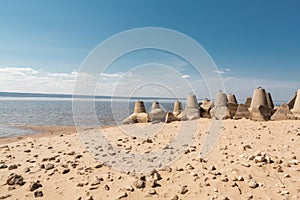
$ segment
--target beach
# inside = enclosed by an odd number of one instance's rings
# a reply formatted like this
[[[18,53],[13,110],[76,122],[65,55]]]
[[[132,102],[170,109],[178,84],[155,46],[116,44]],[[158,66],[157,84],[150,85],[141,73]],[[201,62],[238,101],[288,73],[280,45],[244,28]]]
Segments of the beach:
[[[184,122],[186,126],[198,125],[193,142],[177,160],[150,173],[125,173],[104,165],[100,160],[96,160],[81,141],[81,137],[73,126],[30,126],[24,127],[43,132],[42,134],[38,134],[0,139],[0,199],[119,199],[165,199],[169,200],[182,199],[300,199],[300,120],[270,121],[258,122],[245,119],[237,120],[225,120],[217,142],[212,151],[203,159],[199,157],[201,146],[211,122],[211,119],[201,119]],[[142,138],[134,138],[123,133],[121,128],[113,126],[101,129],[110,140],[112,144],[133,152],[145,152],[159,149],[174,137],[176,128],[180,126],[182,122],[176,121],[164,125],[163,132],[153,135],[146,140]],[[153,124],[139,124],[121,125],[133,129],[144,126],[153,126]],[[94,133],[101,128],[93,128]],[[90,129],[86,129],[86,134],[89,134]]]

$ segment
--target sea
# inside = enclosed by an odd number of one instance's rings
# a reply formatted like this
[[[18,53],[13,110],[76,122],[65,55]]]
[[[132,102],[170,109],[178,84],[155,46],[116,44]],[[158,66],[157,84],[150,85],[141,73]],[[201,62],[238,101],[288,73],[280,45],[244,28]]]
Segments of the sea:
[[[70,126],[74,125],[73,107],[73,99],[71,95],[46,95],[22,93],[21,94],[15,93],[0,93],[0,137],[22,136],[23,135],[37,133],[36,131],[22,128],[22,126],[27,125],[58,126]],[[82,105],[88,105],[92,103],[94,106],[97,119],[96,125],[101,126],[111,126],[121,124],[123,119],[129,116],[129,114],[133,112],[134,104],[136,100],[140,100],[144,101],[147,112],[150,110],[153,101],[158,101],[163,109],[167,111],[172,111],[175,99],[159,98],[135,98],[131,99],[114,97],[113,99],[110,97],[97,97],[93,99],[89,98],[79,98]],[[80,114],[83,119],[88,119],[90,112],[84,109],[81,109]],[[84,121],[79,124],[83,126],[90,125],[88,121]]]
[[[0,137],[20,136],[24,135],[37,133],[38,132],[28,129],[23,129],[22,126],[27,125],[56,126],[70,126],[74,125],[73,107],[73,100],[72,95],[35,94],[33,93],[14,93],[0,92]],[[137,97],[129,99],[121,97],[98,96],[92,99],[84,97],[77,97],[82,105],[88,105],[92,103],[96,114],[97,122],[95,122],[97,126],[113,126],[122,123],[122,120],[129,116],[129,114],[133,112],[134,104],[136,100],[140,100],[144,101],[147,112],[151,109],[152,101],[159,101],[161,108],[167,111],[172,111],[174,103],[176,99],[148,97]],[[88,119],[91,114],[88,109],[80,109],[80,115],[84,120],[79,124],[83,126],[90,125]],[[185,99],[179,99],[185,107]],[[275,102],[275,105],[280,105],[281,102]]]

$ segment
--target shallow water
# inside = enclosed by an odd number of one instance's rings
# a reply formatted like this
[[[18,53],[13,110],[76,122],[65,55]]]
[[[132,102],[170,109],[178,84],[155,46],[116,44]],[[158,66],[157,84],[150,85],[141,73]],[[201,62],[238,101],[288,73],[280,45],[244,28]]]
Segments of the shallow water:
[[[55,98],[57,99],[45,98],[6,98],[2,97],[0,100],[0,137],[22,135],[32,133],[32,131],[26,129],[26,130],[10,127],[10,125],[39,125],[62,126],[67,126],[74,125],[72,105],[72,99],[63,99]],[[97,126],[109,126],[119,124],[133,111],[134,101],[114,100],[113,102],[108,99],[92,101],[93,105],[94,103],[97,117]],[[82,119],[80,125],[90,125],[88,120],[91,113],[89,113],[88,109],[85,109],[85,105],[87,105],[91,102],[85,100],[81,102],[82,106],[80,108],[80,116]],[[161,107],[168,111],[173,111],[173,101],[164,100],[160,102]],[[146,100],[145,105],[147,110],[151,109],[152,100]]]

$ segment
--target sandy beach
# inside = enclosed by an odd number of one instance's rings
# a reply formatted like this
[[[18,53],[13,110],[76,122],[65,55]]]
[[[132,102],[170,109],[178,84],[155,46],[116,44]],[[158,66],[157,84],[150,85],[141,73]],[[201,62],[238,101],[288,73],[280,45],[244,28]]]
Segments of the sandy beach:
[[[203,159],[199,158],[200,148],[210,123],[210,119],[200,119],[194,142],[179,159],[171,164],[151,173],[140,174],[126,173],[107,167],[93,157],[81,142],[80,137],[74,127],[26,127],[45,132],[41,134],[12,138],[0,138],[0,199],[100,199],[165,199],[169,200],[182,199],[300,199],[300,120],[258,122],[247,120],[226,120],[218,141],[211,153]],[[174,136],[174,131],[182,122],[173,122],[165,125],[163,132],[148,138],[153,142],[143,142],[145,139],[133,138],[125,134],[117,127],[106,127],[104,131],[111,141],[121,148],[142,152],[154,150],[159,148]],[[135,129],[137,124],[125,125]]]

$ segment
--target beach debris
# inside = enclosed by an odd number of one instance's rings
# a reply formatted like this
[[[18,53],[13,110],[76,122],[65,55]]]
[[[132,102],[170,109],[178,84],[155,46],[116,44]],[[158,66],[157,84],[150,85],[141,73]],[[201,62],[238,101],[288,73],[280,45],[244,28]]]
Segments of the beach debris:
[[[33,191],[38,189],[38,188],[42,187],[42,185],[39,180],[35,180],[37,181],[31,183],[29,187],[29,191]]]
[[[295,118],[295,117],[291,111],[290,112],[288,104],[284,103],[282,103],[278,109],[276,111],[271,117],[271,120],[294,120]]]
[[[300,88],[297,92],[297,96],[295,100],[295,102],[293,108],[292,110],[291,108],[291,111],[294,115],[296,118],[300,118]]]
[[[229,110],[227,106],[227,98],[226,94],[221,91],[220,91],[216,94],[216,98],[214,103],[214,107],[211,109],[210,114],[212,118],[219,120],[223,120],[229,118],[230,118],[230,114]]]
[[[8,185],[19,185],[21,186],[25,184],[27,182],[25,182],[23,177],[20,175],[13,173],[11,174],[10,174],[6,182]]]
[[[272,114],[272,108],[271,110],[268,104],[267,95],[264,89],[260,87],[256,89],[255,88],[253,95],[251,103],[249,110],[250,114],[250,119],[256,121],[265,121],[269,120]]]

